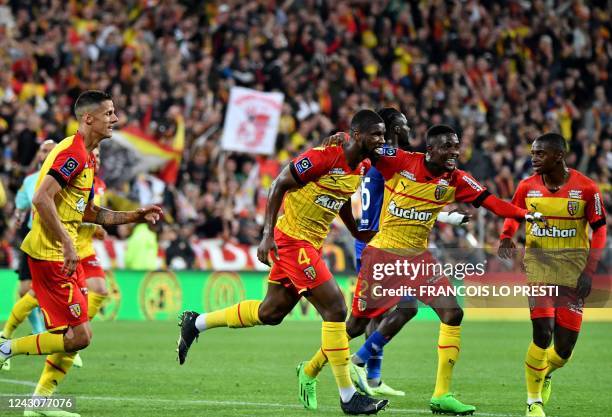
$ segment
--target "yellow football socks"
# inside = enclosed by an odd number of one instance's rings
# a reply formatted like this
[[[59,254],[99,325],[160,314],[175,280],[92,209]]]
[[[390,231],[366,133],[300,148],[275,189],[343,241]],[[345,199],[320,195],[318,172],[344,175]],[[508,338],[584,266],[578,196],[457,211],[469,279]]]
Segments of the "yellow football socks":
[[[19,299],[14,305],[2,332],[3,336],[6,338],[11,338],[15,330],[28,316],[32,311],[35,308],[39,305],[37,299],[28,293],[27,293]]]
[[[42,373],[35,391],[35,395],[48,397],[54,393],[57,387],[73,364],[77,352],[69,353],[60,352],[47,356],[45,366]]]
[[[339,389],[354,387],[350,378],[350,370],[349,365],[350,357],[349,344],[346,332],[346,324],[343,322],[322,322],[322,352],[328,359]]]
[[[304,367],[304,373],[308,376],[312,378],[316,378],[322,369],[328,361],[328,359],[322,349],[321,347]]]
[[[206,327],[208,329],[218,327],[243,328],[262,324],[263,323],[259,320],[258,311],[261,301],[247,300],[226,308],[205,314],[204,318]]]
[[[548,371],[547,356],[547,350],[539,347],[532,342],[531,342],[528,349],[525,360],[525,373],[528,396],[528,401],[530,402],[542,401],[541,395],[544,379]]]
[[[439,397],[449,392],[452,378],[452,374],[454,366],[458,359],[460,351],[460,336],[461,326],[451,326],[441,323],[440,326],[438,344],[438,364],[436,382],[433,397]]]
[[[316,378],[328,361],[328,359],[322,349],[319,349],[304,367],[304,371],[306,375],[312,378]],[[350,341],[351,337],[347,334],[347,340]]]
[[[560,368],[564,366],[571,358],[571,356],[566,359],[561,358],[556,351],[553,345],[546,350],[546,354],[549,367],[547,371],[547,375]]]
[[[58,334],[46,332],[11,340],[11,350],[13,355],[25,354],[28,355],[39,355],[56,353],[65,351],[63,334]]]
[[[103,295],[93,291],[88,291],[88,317],[91,321],[96,315],[102,306],[102,305],[107,297],[106,295]]]

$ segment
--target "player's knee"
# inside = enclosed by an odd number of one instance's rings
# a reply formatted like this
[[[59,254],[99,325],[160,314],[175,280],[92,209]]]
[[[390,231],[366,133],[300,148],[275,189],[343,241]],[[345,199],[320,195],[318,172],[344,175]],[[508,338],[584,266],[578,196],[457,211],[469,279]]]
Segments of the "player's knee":
[[[553,327],[543,324],[534,326],[533,331],[533,340],[536,345],[542,348],[547,348],[552,343],[553,333]]]
[[[570,345],[572,346],[559,346],[555,345],[555,350],[556,352],[562,359],[566,360],[570,358],[572,354],[574,346],[574,344]]]
[[[92,336],[89,332],[82,332],[78,334],[75,334],[73,338],[69,339],[65,343],[65,349],[69,352],[73,352],[81,350],[87,348],[91,342]]]
[[[264,307],[260,307],[258,314],[259,319],[263,324],[268,325],[273,325],[271,326],[279,325],[283,320],[285,316],[284,312],[278,310],[273,308]]]
[[[448,309],[445,309],[441,315],[440,320],[445,324],[451,326],[459,326],[462,321],[464,313],[461,308],[452,308]]]
[[[345,322],[347,314],[347,309],[346,305],[342,304],[343,305],[338,305],[327,309],[323,312],[322,316],[324,321],[335,322]]]

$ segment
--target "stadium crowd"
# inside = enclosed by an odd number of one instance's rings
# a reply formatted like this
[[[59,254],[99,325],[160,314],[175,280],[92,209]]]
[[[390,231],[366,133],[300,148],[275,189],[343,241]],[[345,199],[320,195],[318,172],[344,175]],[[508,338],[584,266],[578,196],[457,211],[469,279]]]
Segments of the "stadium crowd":
[[[461,166],[503,198],[511,199],[517,182],[530,174],[529,144],[540,132],[559,131],[567,140],[570,151],[567,163],[599,182],[609,211],[612,206],[610,175],[612,167],[612,17],[606,1],[538,0],[532,2],[468,0],[462,2],[378,0],[367,1],[273,0],[75,2],[77,1],[0,1],[0,140],[2,144],[0,206],[1,263],[6,264],[16,239],[12,220],[14,196],[25,174],[33,171],[37,146],[47,137],[59,141],[77,128],[71,108],[80,91],[92,88],[112,92],[121,128],[133,123],[162,143],[171,143],[179,120],[184,120],[185,142],[177,181],[159,182],[145,175],[112,177],[107,192],[110,204],[163,203],[169,221],[157,230],[160,246],[194,264],[188,242],[195,238],[220,238],[246,244],[258,244],[268,185],[282,166],[300,151],[315,145],[332,131],[347,130],[350,118],[358,109],[394,106],[406,114],[413,130],[412,147],[423,152],[425,131],[433,123],[446,123],[459,130],[462,142]],[[243,86],[265,91],[280,90],[285,96],[274,158],[224,153],[218,145],[230,87]],[[463,231],[441,226],[433,242],[458,247],[465,244],[465,235],[484,236],[483,246],[496,246],[502,222],[486,216],[481,234],[475,221]],[[126,239],[132,231],[120,227],[110,233]],[[340,227],[330,235],[337,241],[346,240]],[[107,163],[100,172],[103,178],[113,172]]]

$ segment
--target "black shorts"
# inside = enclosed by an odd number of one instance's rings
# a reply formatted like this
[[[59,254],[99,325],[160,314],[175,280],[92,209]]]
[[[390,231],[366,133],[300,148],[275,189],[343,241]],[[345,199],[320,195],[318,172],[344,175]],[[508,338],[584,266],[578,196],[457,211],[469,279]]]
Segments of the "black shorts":
[[[29,266],[27,260],[27,256],[24,252],[20,251],[20,258],[19,263],[18,270],[16,271],[18,275],[18,279],[21,281],[28,280],[32,280],[32,279]]]

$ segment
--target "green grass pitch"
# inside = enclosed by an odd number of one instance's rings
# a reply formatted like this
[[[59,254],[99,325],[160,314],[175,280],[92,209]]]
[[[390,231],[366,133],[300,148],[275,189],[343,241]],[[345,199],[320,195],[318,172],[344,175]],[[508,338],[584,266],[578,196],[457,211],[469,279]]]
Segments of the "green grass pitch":
[[[72,369],[61,386],[60,394],[77,396],[78,411],[84,416],[164,416],[276,416],[289,417],[340,416],[337,391],[329,368],[324,370],[319,383],[319,410],[315,413],[304,410],[297,401],[295,368],[297,363],[310,357],[320,342],[320,323],[288,322],[276,327],[237,330],[217,329],[204,333],[192,348],[186,364],[180,368],[174,353],[178,327],[171,322],[94,322],[94,342],[82,355],[85,365],[83,369]],[[461,358],[455,369],[453,389],[460,400],[477,406],[477,415],[492,417],[523,415],[525,398],[523,360],[530,336],[530,323],[490,322],[468,322],[463,327]],[[612,415],[611,379],[612,363],[612,323],[585,323],[573,358],[567,367],[558,371],[553,380],[553,396],[546,410],[550,417],[602,417]],[[386,347],[383,377],[390,386],[407,391],[407,397],[390,399],[390,408],[381,415],[421,416],[430,415],[428,404],[435,380],[438,323],[433,322],[415,322],[408,325],[393,342]],[[18,357],[13,359],[11,372],[0,372],[0,394],[30,394],[42,368],[44,357]],[[351,342],[352,351],[358,347],[360,340]],[[15,416],[19,414],[0,411],[0,415]]]

